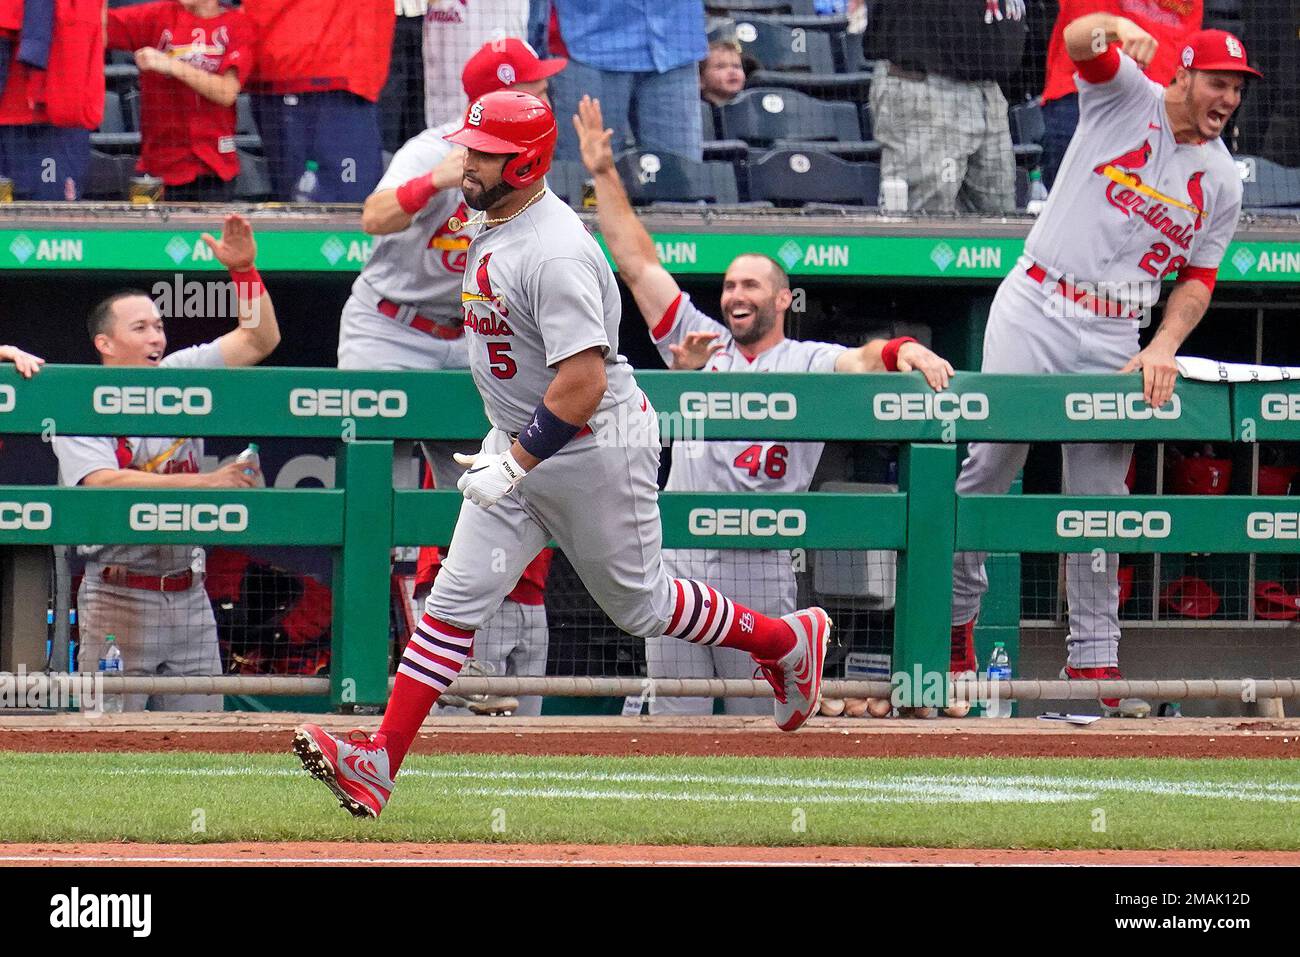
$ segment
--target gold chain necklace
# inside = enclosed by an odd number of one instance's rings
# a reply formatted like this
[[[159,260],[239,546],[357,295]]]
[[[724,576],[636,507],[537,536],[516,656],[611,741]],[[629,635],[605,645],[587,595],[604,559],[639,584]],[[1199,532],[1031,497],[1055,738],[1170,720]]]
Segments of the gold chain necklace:
[[[542,197],[547,192],[544,188],[532,196],[519,210],[509,216],[491,219],[481,218],[485,216],[485,211],[480,210],[467,221],[462,220],[457,216],[451,217],[448,222],[448,226],[453,232],[457,232],[464,228],[475,225],[492,226],[507,222],[519,216]]]

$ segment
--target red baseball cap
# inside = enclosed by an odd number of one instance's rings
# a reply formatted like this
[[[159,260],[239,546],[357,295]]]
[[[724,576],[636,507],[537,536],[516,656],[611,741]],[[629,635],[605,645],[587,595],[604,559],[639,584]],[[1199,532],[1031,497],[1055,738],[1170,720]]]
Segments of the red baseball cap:
[[[486,94],[524,82],[532,82],[550,77],[564,69],[569,61],[564,58],[540,59],[528,43],[517,37],[486,42],[467,62],[462,73],[462,85],[469,100],[474,101]]]
[[[1230,71],[1248,74],[1262,78],[1262,74],[1248,65],[1247,53],[1240,39],[1225,30],[1205,29],[1196,32],[1187,37],[1182,48],[1180,61],[1182,66],[1189,69]]]

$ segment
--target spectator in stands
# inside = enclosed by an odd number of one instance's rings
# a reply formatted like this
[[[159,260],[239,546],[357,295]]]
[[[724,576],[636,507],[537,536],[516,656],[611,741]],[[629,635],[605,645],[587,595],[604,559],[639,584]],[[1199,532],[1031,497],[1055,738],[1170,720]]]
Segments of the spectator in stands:
[[[128,675],[210,675],[222,673],[215,620],[203,584],[204,551],[197,546],[169,544],[124,545],[94,544],[77,549],[88,560],[77,600],[80,619],[79,666],[92,671],[111,633],[116,637]],[[116,367],[215,368],[258,365],[281,341],[275,311],[255,268],[256,247],[249,221],[233,214],[226,217],[220,241],[205,233],[203,237],[216,259],[230,270],[239,308],[238,327],[215,340],[164,356],[167,344],[163,320],[155,303],[144,292],[126,291],[113,294],[93,308],[87,326],[102,365]],[[203,438],[56,436],[52,444],[59,463],[59,485],[161,490],[251,487],[255,482],[243,463],[232,462],[206,474],[200,471],[204,450]],[[220,695],[141,695],[124,695],[125,710],[142,710],[150,703],[169,711],[222,710]]]
[[[236,128],[236,98],[252,67],[253,26],[242,11],[224,9],[218,0],[162,0],[109,10],[107,22],[108,47],[133,51],[139,68],[142,103],[141,153],[136,171],[164,180],[164,198],[173,201],[228,201],[240,166],[234,139]]]
[[[1002,215],[1015,207],[1015,165],[1008,120],[1007,100],[999,84],[1007,82],[1020,65],[1027,35],[1024,0],[875,0],[870,7],[865,41],[867,58],[879,60],[869,93],[875,136],[882,144],[882,179],[900,178],[907,183],[909,207],[916,212],[951,213],[959,210]]]
[[[388,74],[395,20],[394,0],[244,0],[243,9],[255,23],[258,39],[255,69],[249,83],[254,114],[267,159],[275,197],[292,201],[301,190],[309,200],[319,202],[362,202],[371,192],[384,170],[377,101]],[[305,176],[310,161],[317,165],[314,187],[308,189],[312,177]]]
[[[468,104],[462,86],[461,68],[486,42],[510,38],[525,38],[529,14],[529,0],[430,0],[424,23],[423,47],[425,90],[425,123],[431,128],[452,121],[461,122]]]
[[[553,81],[551,90],[556,116],[575,116],[582,95],[600,98],[608,124],[615,130],[613,146],[616,153],[629,147],[629,133],[639,148],[677,153],[697,162],[702,160],[702,129],[698,105],[699,79],[696,64],[707,55],[703,0],[553,0],[560,33],[570,61],[568,68]],[[577,161],[579,154],[576,136],[570,123],[560,123],[556,158]]]
[[[21,376],[29,379],[40,371],[45,362],[43,358],[37,357],[11,345],[0,345],[0,362],[12,362]]]
[[[396,16],[388,75],[380,94],[379,106],[383,151],[394,153],[402,144],[425,128],[425,73],[422,46],[428,0],[394,0]]]
[[[745,87],[746,75],[740,44],[734,39],[718,39],[710,42],[706,59],[700,63],[700,97],[714,106],[722,106],[731,100]]]
[[[103,0],[48,0],[25,3],[21,0],[0,0],[0,175],[13,181],[14,199],[52,201],[79,199],[86,183],[90,156],[90,132],[101,124],[105,91],[102,18]]]
[[[1051,187],[1079,119],[1078,94],[1074,82],[1075,66],[1066,52],[1063,34],[1065,25],[1089,13],[1106,12],[1126,17],[1155,37],[1159,44],[1152,62],[1144,71],[1149,78],[1165,86],[1170,84],[1179,65],[1183,38],[1201,28],[1203,0],[1060,0],[1059,12],[1049,41],[1046,74],[1041,100],[1045,131],[1042,160],[1043,183]]]

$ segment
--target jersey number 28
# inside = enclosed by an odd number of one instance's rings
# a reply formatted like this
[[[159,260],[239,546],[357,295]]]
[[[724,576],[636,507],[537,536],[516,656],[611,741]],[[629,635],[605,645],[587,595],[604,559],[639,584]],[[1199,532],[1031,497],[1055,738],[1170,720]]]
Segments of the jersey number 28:
[[[1153,276],[1163,279],[1185,267],[1187,262],[1186,258],[1182,256],[1175,256],[1163,269],[1159,268],[1170,258],[1171,250],[1167,244],[1156,241],[1142,257],[1139,263],[1139,267]]]

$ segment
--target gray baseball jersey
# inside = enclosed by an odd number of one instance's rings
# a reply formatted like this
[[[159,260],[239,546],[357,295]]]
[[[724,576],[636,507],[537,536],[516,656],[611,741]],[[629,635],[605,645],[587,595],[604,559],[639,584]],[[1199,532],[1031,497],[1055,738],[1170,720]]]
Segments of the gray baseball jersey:
[[[764,492],[807,492],[823,450],[823,442],[681,441],[674,444],[673,462],[666,488],[671,491]],[[672,364],[671,344],[680,345],[689,332],[716,333],[723,348],[711,357],[703,371],[746,372],[833,372],[837,357],[847,350],[844,346],[822,342],[787,339],[751,360],[747,359],[736,346],[727,327],[695,308],[684,292],[671,305],[651,336],[666,363]]]
[[[204,448],[203,438],[127,437],[122,438],[55,435],[52,445],[59,464],[59,484],[74,488],[90,473],[103,469],[131,468],[158,474],[194,473],[200,472]],[[138,573],[163,574],[186,570],[203,551],[196,546],[170,545],[105,545],[79,546],[78,553],[89,559],[106,564],[123,565]],[[183,349],[164,357],[159,365],[169,368],[221,368],[225,366],[218,342],[214,341]]]
[[[1238,219],[1242,190],[1235,166],[1221,141],[1179,145],[1171,135],[1161,87],[1144,77],[1134,61],[1120,52],[1117,72],[1107,81],[1095,83],[1078,76],[1080,119],[1047,204],[1026,242],[1026,255],[1000,285],[989,312],[981,370],[990,373],[1115,373],[1139,351],[1139,325],[1131,318],[1100,318],[1086,308],[1063,308],[1056,275],[1075,285],[1092,282],[1105,298],[1142,308],[1158,300],[1161,279],[1191,268],[1214,274]],[[1088,552],[1066,555],[1066,580],[1069,610],[1068,663],[1077,668],[1116,666],[1119,639],[1117,555],[1109,555],[1103,568]],[[1063,446],[1063,493],[1069,495],[1123,495],[1133,445],[1124,443],[1074,443]],[[1015,443],[971,443],[956,486],[959,495],[1004,494],[1027,458],[1028,445]],[[988,585],[983,552],[958,553],[954,565],[952,623],[962,624],[975,618]],[[1034,262],[1044,268],[1046,280],[1027,271]]]
[[[810,442],[699,441],[679,440],[674,445],[672,465],[666,488],[671,491],[762,492],[807,492],[825,444]],[[779,616],[795,611],[796,585],[789,550],[668,549],[663,552],[665,567],[671,577],[703,579],[726,593],[730,598],[767,615]],[[723,347],[703,366],[704,371],[743,372],[832,372],[845,346],[821,342],[787,339],[750,360],[739,351],[728,328],[695,308],[686,292],[678,295],[651,333],[665,363],[672,365],[671,344],[681,344],[689,332],[714,333]],[[749,655],[727,648],[701,647],[661,636],[647,640],[647,664],[649,677],[698,678],[751,678],[754,666]],[[650,705],[651,714],[708,714],[713,710],[710,698],[676,698],[660,696]],[[727,714],[761,714],[769,710],[766,700],[735,698],[725,701]]]
[[[510,221],[480,231],[471,244],[462,295],[470,368],[493,426],[510,433],[526,429],[553,378],[558,362],[592,347],[600,347],[605,356],[607,388],[596,415],[611,413],[637,391],[627,359],[617,353],[621,300],[612,271],[600,249],[572,209],[548,190],[543,197]]]
[[[1053,275],[1060,272],[1071,282],[1095,282],[1106,297],[1136,307],[1152,306],[1159,298],[1161,281],[1187,267],[1216,270],[1235,229],[1241,206],[1242,186],[1232,158],[1220,139],[1194,145],[1175,142],[1164,105],[1163,88],[1143,75],[1135,61],[1120,52],[1118,72],[1108,81],[1094,84],[1077,75],[1080,119],[1045,207],[1025,243],[1026,255]]]
[[[420,313],[455,325],[461,314],[457,303],[470,238],[465,231],[453,232],[447,223],[453,215],[463,220],[469,218],[459,189],[446,189],[436,194],[413,218],[408,228],[374,238],[368,262],[354,284],[353,291],[365,297],[365,290],[357,290],[363,283],[371,293],[399,304],[415,307]],[[418,175],[430,173],[453,149],[443,138],[460,127],[458,122],[423,131],[408,141],[396,153],[374,192],[394,189]]]

